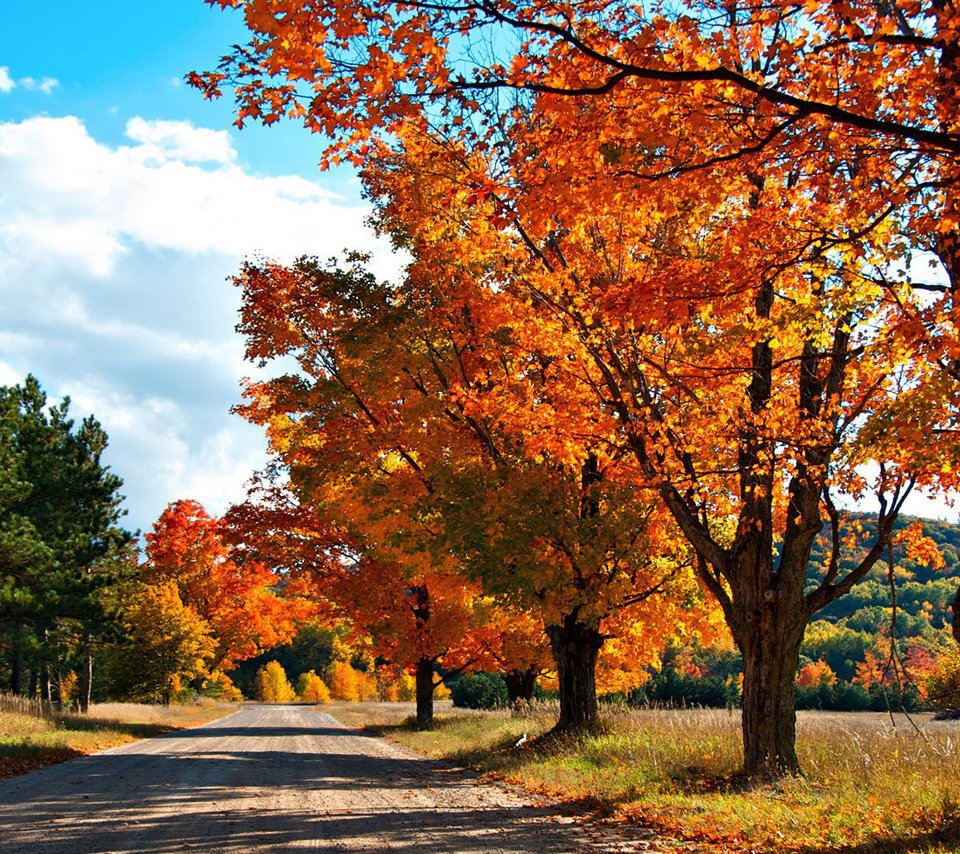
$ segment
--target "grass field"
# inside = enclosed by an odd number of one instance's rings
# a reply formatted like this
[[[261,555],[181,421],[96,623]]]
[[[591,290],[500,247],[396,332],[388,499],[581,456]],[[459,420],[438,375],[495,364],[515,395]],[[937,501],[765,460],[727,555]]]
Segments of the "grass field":
[[[77,756],[94,752],[142,738],[164,733],[216,719],[235,710],[235,706],[210,702],[204,704],[165,707],[115,703],[93,705],[88,714],[49,712],[38,703],[0,694],[0,779],[8,777]]]
[[[423,753],[465,764],[501,779],[571,802],[590,812],[650,826],[677,838],[697,841],[709,851],[880,854],[891,852],[960,853],[960,722],[935,722],[926,714],[909,718],[872,713],[800,713],[798,720],[798,751],[806,776],[748,788],[736,774],[741,761],[739,715],[735,712],[708,710],[607,710],[601,734],[546,744],[535,739],[555,721],[555,709],[540,706],[519,717],[506,712],[468,712],[440,704],[436,730],[420,733],[409,725],[409,704],[331,704],[327,710],[349,725],[366,726]],[[525,732],[528,740],[520,747],[514,746]]]

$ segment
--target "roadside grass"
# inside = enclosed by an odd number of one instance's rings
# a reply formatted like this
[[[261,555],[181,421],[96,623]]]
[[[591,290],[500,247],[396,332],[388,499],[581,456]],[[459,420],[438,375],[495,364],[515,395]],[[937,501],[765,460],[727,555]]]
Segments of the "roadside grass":
[[[87,715],[44,708],[43,704],[0,693],[0,780],[82,755],[96,752],[135,740],[165,733],[214,720],[235,710],[236,706],[208,701],[197,704],[167,707],[120,703],[94,704]]]
[[[739,712],[716,710],[634,710],[606,708],[602,729],[596,734],[564,739],[539,739],[555,722],[556,709],[540,706],[519,714],[441,709],[434,731],[417,732],[397,704],[352,704],[354,709],[329,708],[343,722],[373,730],[418,751],[475,768],[507,782],[574,804],[597,815],[637,823],[717,852],[836,852],[840,854],[887,854],[892,851],[943,854],[960,851],[960,722],[935,722],[927,715],[907,716],[870,713],[800,713],[798,717],[798,754],[806,776],[748,787],[737,773],[742,761]],[[528,740],[515,746],[524,733]]]

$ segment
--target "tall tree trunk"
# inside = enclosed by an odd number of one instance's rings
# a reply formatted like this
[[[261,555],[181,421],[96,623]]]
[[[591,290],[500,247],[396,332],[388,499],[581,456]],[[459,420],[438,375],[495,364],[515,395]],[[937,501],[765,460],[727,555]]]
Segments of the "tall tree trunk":
[[[530,665],[526,670],[510,670],[504,676],[510,706],[513,707],[523,702],[530,702],[533,698],[533,693],[538,673],[537,665]]]
[[[39,674],[39,680],[40,698],[45,704],[50,705],[52,701],[50,672],[48,665],[44,664],[41,668]]]
[[[578,609],[564,617],[560,624],[546,627],[558,673],[560,700],[560,717],[553,731],[560,732],[572,732],[589,730],[596,727],[599,719],[595,672],[598,653],[605,641],[598,628],[578,620]]]
[[[795,702],[795,682],[803,630],[803,622],[773,622],[750,634],[739,644],[743,659],[742,730],[744,754],[744,773],[750,777],[771,777],[801,773],[795,750],[796,723]]]
[[[81,672],[79,682],[79,695],[78,699],[80,711],[87,714],[90,706],[92,689],[93,663],[92,644],[88,636],[84,641],[84,662]]]
[[[38,680],[38,672],[35,667],[31,667],[29,672],[27,696],[32,700],[36,698],[37,694]]]
[[[13,695],[20,695],[21,691],[22,673],[22,655],[17,636],[15,634],[11,654],[10,690]]]
[[[423,730],[432,728],[434,707],[433,697],[434,693],[433,674],[433,659],[423,658],[417,662],[416,673],[416,711],[417,727]]]

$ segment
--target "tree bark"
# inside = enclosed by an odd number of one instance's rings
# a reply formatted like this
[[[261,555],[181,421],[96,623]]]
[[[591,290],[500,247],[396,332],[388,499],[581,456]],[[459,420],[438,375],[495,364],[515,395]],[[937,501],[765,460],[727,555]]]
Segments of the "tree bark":
[[[21,691],[22,673],[22,660],[21,651],[18,643],[18,639],[15,635],[11,655],[10,690],[13,695],[20,695]]]
[[[531,665],[525,670],[511,670],[504,674],[504,679],[507,689],[509,706],[514,707],[520,703],[532,701],[534,688],[538,672],[536,665]]]
[[[742,731],[744,754],[744,773],[750,778],[761,778],[800,774],[800,768],[795,749],[796,724],[795,703],[795,681],[805,620],[789,621],[761,620],[760,630],[750,634],[738,644],[743,657]]]
[[[92,644],[88,637],[84,642],[84,664],[81,670],[79,682],[79,696],[78,698],[79,708],[82,713],[88,713],[91,701],[93,666]]]
[[[572,732],[587,731],[596,727],[599,719],[595,672],[598,654],[605,640],[596,626],[578,621],[578,612],[574,611],[564,617],[560,624],[546,627],[558,673],[560,700],[560,717],[553,731],[558,732]]]
[[[433,716],[434,708],[433,695],[434,689],[433,678],[433,659],[423,658],[417,662],[416,673],[416,717],[418,729],[424,730],[433,728]]]

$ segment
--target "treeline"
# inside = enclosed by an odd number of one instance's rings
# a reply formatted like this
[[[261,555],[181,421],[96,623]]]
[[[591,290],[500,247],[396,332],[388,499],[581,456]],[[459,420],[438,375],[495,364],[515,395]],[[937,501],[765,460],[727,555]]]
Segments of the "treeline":
[[[120,527],[122,480],[101,462],[108,437],[93,415],[76,424],[69,414],[69,398],[51,404],[37,379],[29,375],[21,385],[0,388],[0,690],[86,710],[92,700],[119,699],[168,702],[201,694],[236,699],[240,697],[224,671],[274,645],[288,640],[312,607],[301,597],[280,595],[280,578],[229,540],[223,524],[194,501],[176,501],[163,512],[140,550],[131,533]]]
[[[113,613],[109,592],[129,574],[133,554],[130,533],[120,527],[121,480],[100,461],[108,440],[99,423],[91,415],[77,425],[69,415],[69,398],[51,405],[37,379],[29,375],[21,385],[0,387],[0,678],[5,689],[54,702],[75,694],[82,709],[90,703],[95,648],[116,640],[121,628]]]

